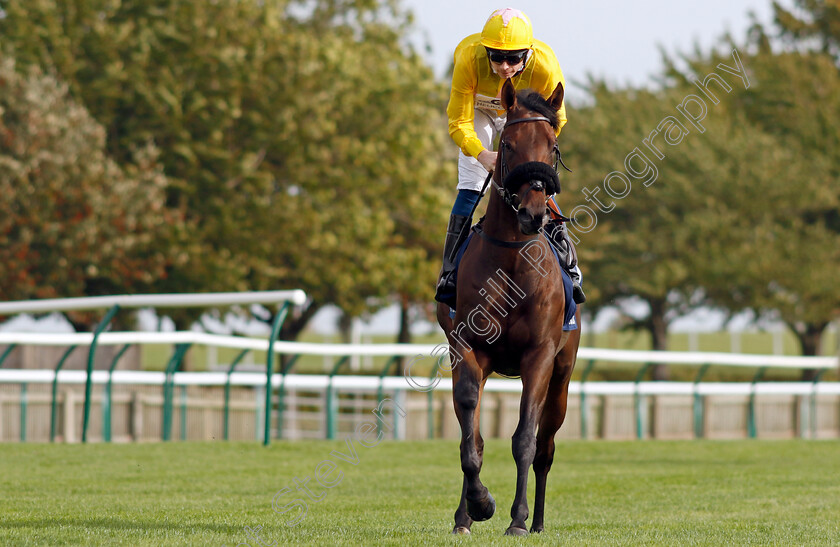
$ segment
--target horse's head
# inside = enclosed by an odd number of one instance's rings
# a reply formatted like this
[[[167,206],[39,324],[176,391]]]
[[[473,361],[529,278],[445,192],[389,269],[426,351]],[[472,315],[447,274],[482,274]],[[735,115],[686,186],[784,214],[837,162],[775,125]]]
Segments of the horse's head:
[[[501,186],[497,186],[503,200],[516,210],[521,231],[528,235],[537,233],[548,220],[546,202],[548,197],[560,191],[560,184],[556,170],[559,154],[556,141],[555,130],[559,122],[557,113],[563,102],[564,90],[560,82],[548,100],[543,99],[537,91],[527,90],[517,94],[513,84],[509,78],[502,87],[501,102],[507,113],[507,121],[501,137],[495,175],[501,179]]]

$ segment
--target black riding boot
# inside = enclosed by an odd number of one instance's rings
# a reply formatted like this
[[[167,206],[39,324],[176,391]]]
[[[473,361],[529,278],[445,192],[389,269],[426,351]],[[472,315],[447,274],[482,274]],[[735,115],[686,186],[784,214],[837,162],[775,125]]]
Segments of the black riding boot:
[[[586,301],[586,297],[581,285],[581,277],[579,268],[577,267],[569,272],[570,276],[572,280],[573,288],[573,298],[576,304],[581,304]]]
[[[452,274],[454,269],[454,264],[458,249],[468,234],[469,230],[464,228],[472,221],[470,217],[452,214],[450,217],[445,240],[442,267],[438,281],[435,299],[440,302],[443,295],[453,294],[455,290],[455,278]]]

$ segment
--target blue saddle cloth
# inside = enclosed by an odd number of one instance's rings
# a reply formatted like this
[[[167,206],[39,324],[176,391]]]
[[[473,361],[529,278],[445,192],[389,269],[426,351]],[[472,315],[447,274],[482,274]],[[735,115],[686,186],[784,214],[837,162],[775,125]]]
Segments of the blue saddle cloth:
[[[578,328],[575,318],[577,306],[573,298],[573,286],[572,281],[569,275],[563,267],[558,253],[555,247],[549,243],[549,246],[561,266],[560,268],[563,281],[565,300],[565,309],[563,331],[572,331]],[[455,285],[457,285],[457,277],[458,269],[464,253],[475,232],[471,230],[467,238],[458,251],[455,258],[453,276],[456,281]],[[456,301],[456,294],[454,290],[451,294],[442,295],[442,303],[447,304],[450,308],[450,317],[454,318]]]

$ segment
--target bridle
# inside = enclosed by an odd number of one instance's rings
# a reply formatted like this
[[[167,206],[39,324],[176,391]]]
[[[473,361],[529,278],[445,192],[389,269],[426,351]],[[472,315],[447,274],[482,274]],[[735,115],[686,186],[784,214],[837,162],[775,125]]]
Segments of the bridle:
[[[546,172],[540,174],[544,176],[529,180],[529,188],[520,196],[508,189],[505,182],[511,173],[506,160],[505,151],[509,146],[504,138],[504,132],[508,127],[519,123],[534,122],[541,122],[552,123],[549,118],[542,116],[520,118],[506,122],[502,132],[499,147],[499,164],[502,186],[497,182],[495,177],[491,177],[491,182],[503,201],[516,212],[521,204],[532,190],[541,191],[546,191],[546,201],[554,194],[560,191],[557,175],[560,166],[570,172],[572,172],[564,163],[556,140],[553,147],[554,161],[552,168],[553,172],[553,177]],[[552,183],[557,186],[552,192],[546,185]],[[543,180],[547,178],[551,180]]]

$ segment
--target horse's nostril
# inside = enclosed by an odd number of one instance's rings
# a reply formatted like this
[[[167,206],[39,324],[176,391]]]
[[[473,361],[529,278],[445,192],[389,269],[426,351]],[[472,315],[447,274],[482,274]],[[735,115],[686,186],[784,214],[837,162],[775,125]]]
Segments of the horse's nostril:
[[[544,220],[544,216],[540,215],[534,215],[522,206],[517,212],[517,215],[521,231],[525,234],[531,235],[537,232],[543,226]]]

